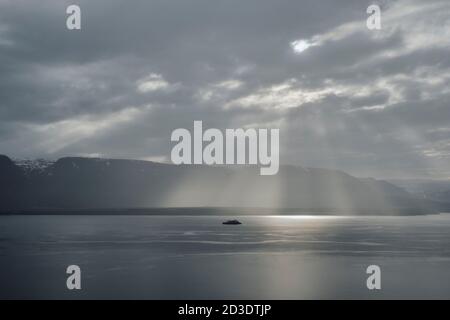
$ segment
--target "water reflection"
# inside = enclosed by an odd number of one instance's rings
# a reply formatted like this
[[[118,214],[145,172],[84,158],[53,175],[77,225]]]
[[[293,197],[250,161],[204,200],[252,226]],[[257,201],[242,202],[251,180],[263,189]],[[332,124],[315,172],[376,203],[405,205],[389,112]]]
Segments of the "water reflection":
[[[239,226],[223,226],[224,217],[101,216],[0,216],[0,298],[64,298],[237,299],[393,298],[450,298],[450,215],[417,217],[368,217],[292,216],[238,217],[244,224]],[[383,276],[383,286],[380,292],[368,291],[365,286],[365,268],[370,264],[381,265]],[[82,291],[70,292],[65,289],[65,267],[70,264],[78,264],[82,269]]]

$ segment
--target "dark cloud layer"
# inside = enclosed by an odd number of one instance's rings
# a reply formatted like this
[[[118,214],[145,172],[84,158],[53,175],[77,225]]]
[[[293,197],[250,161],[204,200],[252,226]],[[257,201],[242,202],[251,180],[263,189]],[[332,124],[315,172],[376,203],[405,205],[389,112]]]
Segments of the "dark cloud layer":
[[[177,127],[191,128],[194,120],[203,120],[205,127],[229,128],[255,126],[281,128],[281,163],[338,168],[355,174],[383,177],[419,177],[450,178],[450,2],[437,0],[424,2],[416,0],[382,1],[382,30],[370,32],[366,27],[366,8],[372,1],[229,0],[220,2],[203,0],[120,1],[116,0],[77,1],[82,11],[82,31],[70,31],[65,28],[66,8],[72,1],[45,1],[0,0],[0,152],[16,157],[56,157],[64,155],[87,155],[166,160],[170,154],[170,132]],[[295,40],[308,44],[309,48],[301,52],[295,46]]]

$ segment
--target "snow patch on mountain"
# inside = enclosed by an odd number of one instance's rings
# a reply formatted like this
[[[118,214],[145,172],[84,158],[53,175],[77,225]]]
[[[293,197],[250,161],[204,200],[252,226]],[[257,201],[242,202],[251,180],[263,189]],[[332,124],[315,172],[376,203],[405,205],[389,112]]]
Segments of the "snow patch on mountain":
[[[57,161],[45,159],[12,159],[13,162],[22,169],[26,172],[41,171],[45,170],[47,168],[55,163]]]

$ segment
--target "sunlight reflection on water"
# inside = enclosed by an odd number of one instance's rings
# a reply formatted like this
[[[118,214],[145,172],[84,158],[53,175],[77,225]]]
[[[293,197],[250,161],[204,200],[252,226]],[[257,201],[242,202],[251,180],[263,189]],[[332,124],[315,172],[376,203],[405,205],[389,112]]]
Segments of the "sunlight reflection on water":
[[[450,215],[407,217],[379,217],[311,216],[235,216],[244,224],[237,226],[225,226],[220,223],[230,217],[208,216],[195,216],[0,216],[0,298],[150,298],[191,299],[204,298],[253,299],[355,298],[450,298]],[[84,289],[76,294],[65,290],[65,266],[76,263],[83,269]],[[366,275],[365,268],[370,264],[381,265],[383,273],[383,289],[379,292],[368,291],[365,286]]]

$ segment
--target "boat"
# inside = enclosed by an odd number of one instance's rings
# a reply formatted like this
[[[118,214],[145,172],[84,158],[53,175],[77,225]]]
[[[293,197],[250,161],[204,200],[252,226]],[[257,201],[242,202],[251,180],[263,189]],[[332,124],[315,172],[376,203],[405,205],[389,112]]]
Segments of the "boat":
[[[225,221],[221,224],[228,225],[238,225],[243,224],[239,221],[237,220],[229,220]]]

